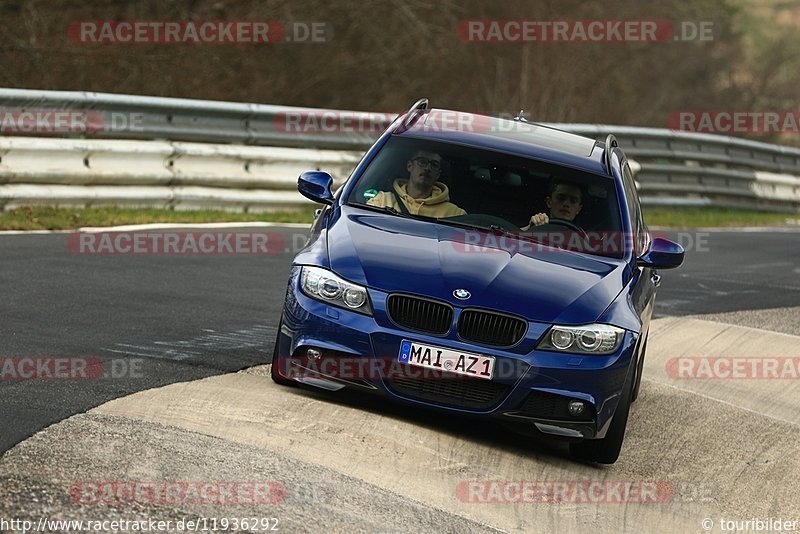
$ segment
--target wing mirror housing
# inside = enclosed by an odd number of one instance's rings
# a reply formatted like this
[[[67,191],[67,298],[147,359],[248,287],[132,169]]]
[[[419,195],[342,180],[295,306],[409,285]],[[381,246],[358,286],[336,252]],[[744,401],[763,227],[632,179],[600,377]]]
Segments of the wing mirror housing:
[[[657,237],[651,241],[650,246],[647,251],[637,258],[637,265],[644,267],[649,267],[657,269],[669,269],[678,267],[683,263],[685,252],[683,247],[679,244],[669,240]]]
[[[333,178],[329,173],[322,171],[307,171],[300,174],[298,181],[298,191],[305,197],[315,202],[323,204],[330,205],[334,202],[334,197],[332,192]]]

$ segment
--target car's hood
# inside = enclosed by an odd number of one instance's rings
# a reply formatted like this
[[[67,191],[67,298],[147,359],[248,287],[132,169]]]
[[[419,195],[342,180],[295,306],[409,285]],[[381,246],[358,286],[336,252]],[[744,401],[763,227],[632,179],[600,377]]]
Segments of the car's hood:
[[[484,307],[521,315],[535,321],[574,324],[594,321],[617,296],[626,283],[624,263],[618,260],[590,256],[531,244],[515,246],[516,239],[508,238],[504,247],[498,236],[482,233],[482,244],[497,242],[498,247],[472,246],[479,234],[473,231],[352,208],[344,206],[341,213],[328,230],[327,240],[331,269],[350,281],[387,292],[404,292],[429,296],[447,301],[459,306]],[[457,300],[452,293],[457,289],[465,289],[472,294],[468,300]]]

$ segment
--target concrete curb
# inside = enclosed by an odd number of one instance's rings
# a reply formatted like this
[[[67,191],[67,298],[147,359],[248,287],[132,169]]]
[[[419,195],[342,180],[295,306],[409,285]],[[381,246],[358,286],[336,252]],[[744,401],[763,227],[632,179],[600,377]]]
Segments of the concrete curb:
[[[62,491],[70,480],[177,480],[216,479],[226,463],[239,464],[244,446],[254,462],[269,455],[317,467],[302,483],[329,488],[337,497],[369,487],[397,496],[397,503],[414,502],[425,518],[446,509],[452,516],[443,519],[446,531],[465,527],[457,522],[467,520],[474,530],[586,532],[650,531],[656,523],[661,531],[697,531],[705,517],[739,519],[776,515],[800,519],[800,503],[793,488],[800,472],[796,449],[800,433],[798,380],[679,380],[671,377],[665,364],[672,358],[686,356],[795,356],[800,337],[693,319],[665,318],[652,322],[643,390],[632,411],[626,442],[619,463],[604,468],[576,463],[567,457],[563,445],[506,434],[495,427],[416,411],[375,400],[278,387],[269,380],[267,366],[141,392],[113,401],[47,429],[9,451],[0,461],[0,480],[27,477],[29,484],[45,484],[53,491]],[[466,501],[462,489],[471,480],[552,481],[656,481],[671,490],[670,498],[659,503],[479,503]],[[290,531],[310,530],[336,519],[334,507],[317,507],[307,515],[290,506],[285,512],[293,517]],[[58,512],[73,516],[113,514],[100,508],[86,509],[67,502],[50,508],[28,500],[24,510],[0,510],[13,516]],[[52,453],[65,449],[81,456],[82,461],[53,466]],[[347,518],[354,530],[375,531],[369,513]],[[170,430],[173,442],[159,445],[152,435],[153,424]],[[182,459],[187,455],[211,458],[220,464],[204,461],[190,470]],[[331,473],[350,477],[339,486],[324,485]],[[266,471],[273,480],[288,474],[274,466]],[[222,506],[208,512],[228,516],[231,508]],[[162,507],[146,507],[141,513],[165,513]],[[1,484],[0,502],[7,501],[9,489]],[[139,440],[152,444],[144,452],[134,446]]]

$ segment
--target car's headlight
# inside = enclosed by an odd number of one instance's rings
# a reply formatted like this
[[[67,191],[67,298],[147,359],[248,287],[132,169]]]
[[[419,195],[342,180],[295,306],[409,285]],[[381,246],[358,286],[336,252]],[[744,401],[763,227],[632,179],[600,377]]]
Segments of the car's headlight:
[[[301,270],[301,289],[308,296],[326,303],[362,313],[371,315],[372,311],[366,288],[344,280],[331,271],[319,267],[303,266]]]
[[[538,345],[537,349],[556,351],[569,353],[603,355],[615,352],[619,347],[624,336],[624,329],[604,324],[593,324],[582,326],[553,326]]]

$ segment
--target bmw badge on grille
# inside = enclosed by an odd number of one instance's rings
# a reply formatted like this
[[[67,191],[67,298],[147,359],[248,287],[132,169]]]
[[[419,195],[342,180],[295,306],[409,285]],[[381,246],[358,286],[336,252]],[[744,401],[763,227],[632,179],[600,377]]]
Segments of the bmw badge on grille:
[[[465,289],[456,289],[453,293],[454,297],[461,300],[465,300],[470,298],[471,297],[471,293]]]

